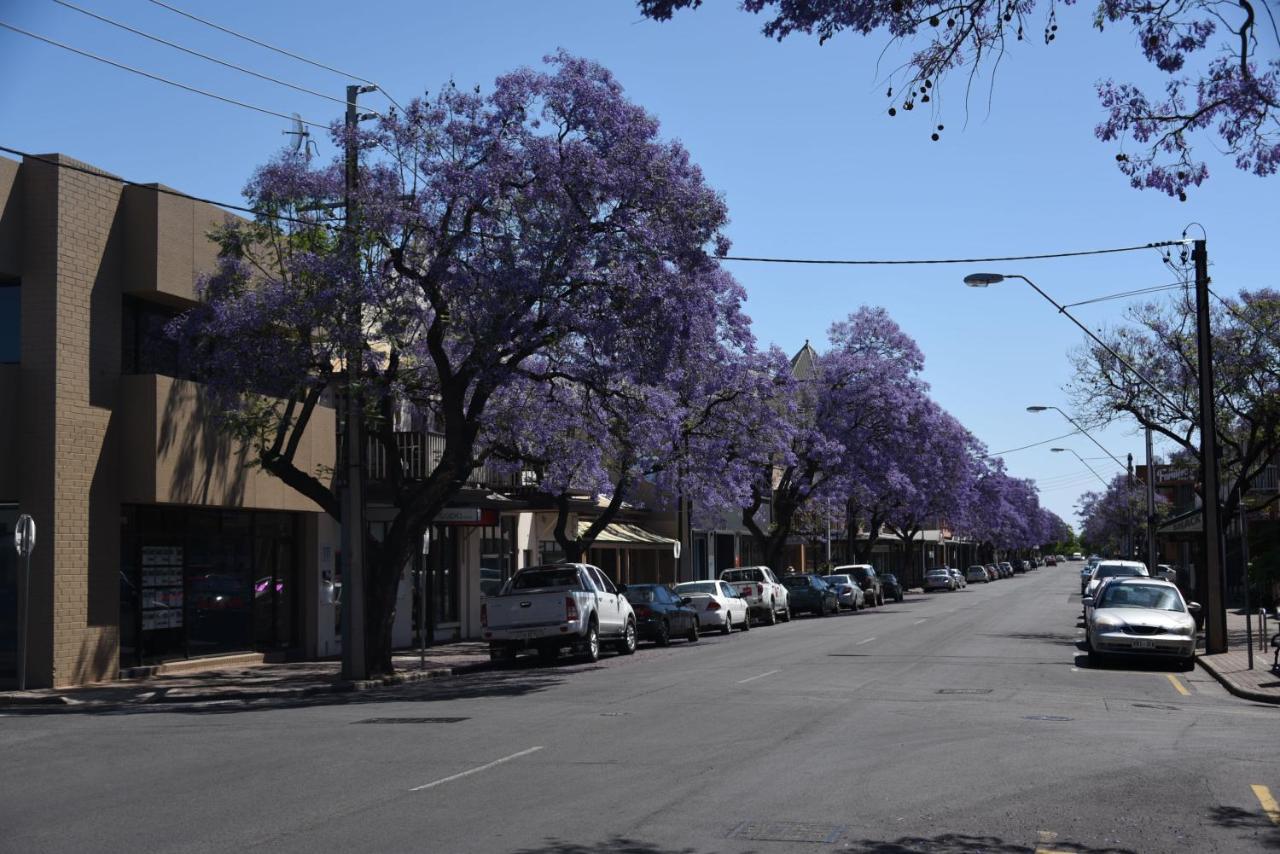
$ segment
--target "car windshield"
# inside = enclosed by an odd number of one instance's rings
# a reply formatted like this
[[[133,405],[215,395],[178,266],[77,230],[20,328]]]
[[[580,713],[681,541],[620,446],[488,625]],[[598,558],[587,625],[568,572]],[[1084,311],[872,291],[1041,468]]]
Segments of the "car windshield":
[[[851,575],[864,579],[870,578],[874,575],[874,571],[866,568],[852,570]]]
[[[754,582],[763,580],[761,571],[757,569],[737,569],[735,570],[729,570],[723,573],[722,580],[729,582]]]
[[[1098,608],[1143,608],[1179,612],[1185,612],[1186,609],[1177,591],[1171,588],[1152,584],[1114,584],[1107,587]]]
[[[823,580],[827,581],[830,584],[840,584],[851,585],[852,581],[848,575],[830,575],[828,576],[823,576]]]
[[[693,582],[677,585],[675,589],[678,594],[685,595],[693,593],[719,594],[720,591],[716,582]]]
[[[632,604],[641,604],[652,603],[656,601],[656,593],[654,588],[649,586],[629,586],[624,593],[625,598]]]
[[[806,576],[785,576],[780,580],[783,585],[790,589],[806,588],[810,586],[810,579]]]
[[[1094,577],[1099,579],[1111,577],[1146,577],[1148,574],[1145,567],[1138,566],[1118,565],[1102,565],[1097,568]]]
[[[573,567],[534,569],[521,571],[512,579],[512,590],[526,590],[553,587],[579,587],[580,583],[577,569]]]

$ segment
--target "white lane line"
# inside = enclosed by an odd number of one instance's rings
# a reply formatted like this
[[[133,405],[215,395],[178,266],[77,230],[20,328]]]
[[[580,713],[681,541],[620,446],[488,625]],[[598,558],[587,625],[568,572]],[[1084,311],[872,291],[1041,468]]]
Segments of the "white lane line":
[[[874,636],[857,642],[856,641],[855,645],[861,645],[877,640]]]
[[[735,684],[743,684],[749,682],[780,672],[780,670],[777,669],[762,673],[739,681]]]
[[[920,619],[913,622],[917,625],[927,621],[927,619]]]
[[[542,750],[543,746],[535,746],[530,748],[465,771],[439,779],[417,787],[412,788],[408,791],[414,792],[428,789],[487,770],[496,766],[533,753]]]

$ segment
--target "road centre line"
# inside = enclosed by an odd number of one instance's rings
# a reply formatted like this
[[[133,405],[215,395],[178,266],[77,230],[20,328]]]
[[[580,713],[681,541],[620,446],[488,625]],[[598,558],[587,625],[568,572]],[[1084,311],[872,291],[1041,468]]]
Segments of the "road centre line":
[[[1274,825],[1280,826],[1280,806],[1272,795],[1268,787],[1264,785],[1254,784],[1250,787],[1258,800],[1263,810]]]
[[[927,618],[923,619],[921,619],[914,621],[913,625],[917,625],[927,621]]]
[[[876,637],[872,637],[861,640],[855,643],[855,645],[862,645],[876,640]]]
[[[542,750],[543,746],[536,746],[493,761],[477,767],[412,788],[408,791],[414,792],[428,789],[478,773],[496,766],[536,752]]]
[[[1168,673],[1166,676],[1170,682],[1179,693],[1184,696],[1190,696],[1191,693],[1174,674]]]
[[[735,684],[743,684],[749,682],[780,672],[780,670],[777,669],[762,673],[739,681]]]

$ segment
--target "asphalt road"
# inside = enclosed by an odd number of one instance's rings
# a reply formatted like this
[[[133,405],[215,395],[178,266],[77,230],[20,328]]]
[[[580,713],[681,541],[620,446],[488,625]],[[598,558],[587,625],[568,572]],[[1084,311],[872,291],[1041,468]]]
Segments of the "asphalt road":
[[[0,851],[371,851],[682,854],[718,852],[1234,852],[1280,849],[1280,813],[1269,819],[1264,800],[1280,790],[1280,710],[1232,698],[1205,674],[1152,666],[1090,669],[1077,645],[1078,564],[1070,564],[952,593],[917,595],[879,609],[779,625],[606,659],[598,665],[526,665],[373,694],[319,698],[299,705],[217,707],[107,714],[8,714],[0,719]]]

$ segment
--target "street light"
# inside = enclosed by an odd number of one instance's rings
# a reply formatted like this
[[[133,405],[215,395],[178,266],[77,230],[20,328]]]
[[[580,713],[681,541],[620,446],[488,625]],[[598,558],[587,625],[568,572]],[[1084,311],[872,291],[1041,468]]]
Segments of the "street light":
[[[1098,440],[1063,410],[1055,406],[1031,405],[1026,407],[1026,411],[1033,413],[1041,412],[1052,409],[1058,412],[1081,433],[1091,441],[1118,465],[1125,469],[1125,465],[1106,448],[1099,443]]]
[[[1108,482],[1095,470],[1088,463],[1085,459],[1072,449],[1068,448],[1050,448],[1051,452],[1057,453],[1064,452],[1068,452],[1076,456],[1089,470],[1103,484],[1104,488],[1109,488]]]

